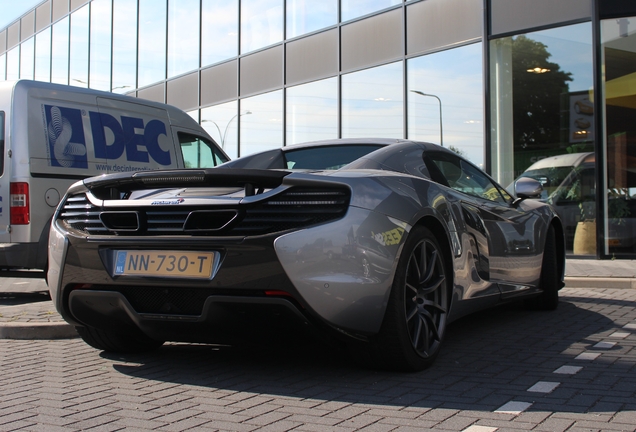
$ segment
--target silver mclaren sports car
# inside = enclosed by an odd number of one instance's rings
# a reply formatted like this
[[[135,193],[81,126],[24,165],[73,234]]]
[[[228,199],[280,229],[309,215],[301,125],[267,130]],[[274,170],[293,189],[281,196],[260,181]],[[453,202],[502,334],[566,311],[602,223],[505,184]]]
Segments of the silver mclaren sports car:
[[[541,196],[541,184],[533,179],[519,179],[513,196],[469,161],[439,145],[403,140],[336,140],[288,147],[242,158],[217,168],[105,175],[77,182],[68,190],[53,218],[50,234],[48,282],[55,307],[89,345],[105,351],[126,352],[155,349],[167,341],[231,344],[251,344],[273,338],[283,341],[314,334],[347,343],[379,366],[396,370],[415,371],[430,366],[439,352],[448,323],[466,314],[504,302],[522,301],[530,308],[552,310],[558,306],[558,291],[563,285],[565,259],[563,225],[551,206],[529,198]]]

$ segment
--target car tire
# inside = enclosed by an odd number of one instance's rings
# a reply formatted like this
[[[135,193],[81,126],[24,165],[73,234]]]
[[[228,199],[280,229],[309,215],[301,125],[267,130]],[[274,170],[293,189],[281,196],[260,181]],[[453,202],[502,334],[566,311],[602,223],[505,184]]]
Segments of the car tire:
[[[419,371],[431,366],[439,352],[445,332],[448,310],[450,286],[451,282],[443,250],[436,238],[429,229],[422,226],[415,226],[411,231],[406,241],[398,263],[382,327],[374,344],[375,357],[379,360],[379,366],[399,371]]]
[[[81,338],[89,345],[97,349],[109,352],[120,353],[138,353],[151,351],[156,349],[163,345],[163,341],[157,341],[142,335],[126,335],[109,331],[106,331],[90,327],[84,327],[78,326],[76,329]]]
[[[558,292],[561,286],[561,278],[558,272],[557,256],[556,237],[554,227],[550,226],[547,232],[545,246],[543,255],[541,272],[539,286],[543,291],[539,296],[526,300],[525,304],[528,308],[536,310],[555,310],[558,306],[559,301]]]

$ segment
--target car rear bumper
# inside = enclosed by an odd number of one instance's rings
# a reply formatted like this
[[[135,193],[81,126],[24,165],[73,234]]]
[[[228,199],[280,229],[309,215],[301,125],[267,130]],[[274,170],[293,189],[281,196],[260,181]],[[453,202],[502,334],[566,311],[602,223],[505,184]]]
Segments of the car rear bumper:
[[[50,267],[48,274],[52,298],[60,314],[70,323],[112,330],[114,323],[121,322],[125,331],[136,328],[154,339],[180,341],[206,341],[219,340],[232,329],[243,328],[233,317],[258,317],[256,326],[282,328],[305,327],[311,324],[357,338],[364,338],[379,331],[393,279],[398,252],[409,229],[405,224],[372,211],[351,207],[343,219],[297,231],[249,238],[229,238],[200,236],[134,237],[119,236],[105,237],[77,236],[58,223],[51,228],[49,255]],[[116,250],[142,250],[214,251],[220,255],[218,268],[210,279],[165,278],[153,276],[119,276],[114,269],[114,258]],[[368,243],[359,244],[364,237]]]
[[[123,293],[116,291],[107,291],[78,289],[71,292],[69,296],[69,311],[80,324],[124,334],[133,334],[140,332],[154,340],[227,344],[239,341],[262,342],[272,339],[279,339],[307,337],[315,332],[309,321],[290,300],[282,298],[246,297],[211,295],[205,299],[200,315],[185,315],[156,312],[139,313]]]

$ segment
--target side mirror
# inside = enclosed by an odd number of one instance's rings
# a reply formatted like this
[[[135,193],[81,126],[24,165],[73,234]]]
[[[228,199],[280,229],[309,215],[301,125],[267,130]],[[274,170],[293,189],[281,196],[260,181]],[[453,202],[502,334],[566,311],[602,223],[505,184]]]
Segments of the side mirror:
[[[539,198],[543,190],[543,186],[538,180],[526,177],[520,177],[515,183],[515,193],[519,199],[535,198]]]

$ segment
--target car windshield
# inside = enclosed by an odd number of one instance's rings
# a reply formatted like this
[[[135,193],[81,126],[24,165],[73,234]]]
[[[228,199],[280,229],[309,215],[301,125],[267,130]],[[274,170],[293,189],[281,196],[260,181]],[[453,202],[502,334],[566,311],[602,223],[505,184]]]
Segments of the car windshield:
[[[312,147],[295,150],[289,150],[285,152],[286,165],[286,169],[334,170],[336,170],[365,155],[383,147],[380,145],[338,145],[340,146],[316,147]]]
[[[543,188],[541,195],[541,199],[547,199],[559,186],[574,168],[573,166],[560,166],[556,167],[547,167],[533,170],[529,170],[523,173],[520,177],[528,177],[537,180],[542,184]]]

